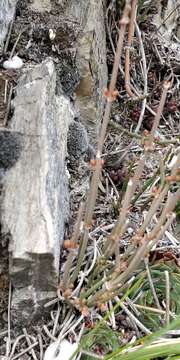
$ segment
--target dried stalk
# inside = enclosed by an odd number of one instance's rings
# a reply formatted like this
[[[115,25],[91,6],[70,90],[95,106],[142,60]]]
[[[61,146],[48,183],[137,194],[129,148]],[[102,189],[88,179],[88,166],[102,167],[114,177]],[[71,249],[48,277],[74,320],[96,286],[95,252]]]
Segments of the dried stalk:
[[[165,271],[165,275],[166,289],[166,323],[168,326],[170,319],[170,285],[169,272],[167,271]]]
[[[134,238],[138,237],[139,239],[142,238],[148,224],[157,210],[160,205],[167,194],[169,189],[169,184],[166,184],[164,188],[165,189],[160,188],[156,195],[145,218],[143,223]],[[180,191],[179,190],[174,194],[170,193],[168,198],[165,204],[164,208],[160,217],[158,220],[158,222],[154,228],[151,232],[151,237],[154,238],[161,228],[166,220],[167,216],[175,207],[180,195]],[[178,155],[171,171],[171,175],[174,176],[177,174],[180,163],[180,154],[179,157]],[[134,244],[129,245],[129,246],[124,254],[124,259],[127,259],[134,248]]]
[[[154,228],[151,232],[151,235],[152,239],[153,239],[155,235],[161,228],[166,220],[167,217],[169,213],[171,213],[174,209],[178,201],[179,199],[180,201],[180,189],[179,189],[174,193],[170,193],[167,200],[161,215],[158,220],[158,222]]]
[[[129,21],[129,16],[130,8],[129,1],[127,1],[125,7],[123,15],[120,21],[119,36],[118,40],[117,47],[113,68],[112,75],[108,91],[107,100],[101,130],[97,147],[96,162],[95,169],[93,173],[86,205],[85,217],[84,222],[84,234],[81,245],[79,251],[77,264],[75,272],[72,278],[73,283],[76,279],[80,270],[84,257],[87,246],[89,235],[89,229],[91,226],[93,214],[94,209],[97,196],[99,180],[102,168],[102,161],[101,159],[103,146],[104,142],[111,109],[111,106],[114,99],[114,94],[117,77],[118,73],[119,63],[121,56],[123,46],[124,38],[126,27]]]
[[[63,277],[62,284],[62,288],[65,289],[68,287],[69,283],[70,276],[70,272],[74,256],[74,249],[70,249],[70,251],[66,262],[65,265]],[[81,223],[85,206],[85,204],[83,203],[81,203],[78,211],[77,220],[71,240],[70,240],[72,244],[73,244],[76,246],[78,239],[80,235],[80,231]]]
[[[145,163],[146,157],[147,156],[143,156],[140,160],[136,169],[135,172],[134,176],[129,180],[124,198],[122,202],[122,208],[120,212],[119,218],[116,223],[112,231],[108,241],[111,240],[111,243],[109,244],[109,248],[106,246],[106,250],[105,254],[107,257],[107,255],[111,255],[114,249],[114,244],[119,241],[119,240],[122,236],[126,230],[128,224],[127,223],[127,215],[130,207],[131,201],[138,184],[139,180],[142,175]],[[109,254],[108,254],[108,250],[107,249],[109,249]],[[113,242],[113,247],[112,245]]]
[[[128,31],[128,39],[126,48],[125,53],[125,88],[127,92],[130,97],[134,97],[134,95],[131,89],[130,82],[130,51],[133,35],[134,37],[134,25],[136,16],[136,12],[137,0],[132,0],[131,3],[131,14]]]
[[[26,338],[26,341],[29,347],[33,346],[32,345],[31,341],[27,332],[26,328],[23,328],[23,332]],[[37,360],[37,359],[34,349],[32,348],[30,352],[32,356],[33,360]]]
[[[167,93],[169,89],[171,86],[171,82],[167,81],[165,81],[163,85],[163,91],[160,100],[158,108],[153,124],[149,138],[147,142],[146,150],[153,150],[153,143],[155,135],[156,132],[159,125],[160,120],[164,107],[166,99]]]
[[[108,282],[106,282],[106,289],[102,288],[95,295],[91,296],[88,300],[89,305],[102,299],[106,298],[107,301],[114,295],[114,291],[121,287],[128,278],[132,275],[133,271],[137,269],[140,263],[143,258],[158,241],[160,239],[161,239],[165,232],[174,220],[176,214],[172,213],[175,207],[177,202],[180,198],[180,188],[174,193],[169,195],[167,199],[157,224],[154,228],[149,235],[142,236],[146,228],[152,217],[157,210],[159,206],[162,202],[167,193],[169,188],[169,184],[165,184],[164,188],[160,188],[158,195],[153,201],[144,223],[141,227],[139,232],[139,242],[140,246],[131,260],[129,264],[127,269],[122,273],[118,273],[117,271],[110,275],[112,279]],[[120,224],[122,227],[122,220],[126,220],[127,214],[127,205],[129,205],[130,198],[129,193],[132,191],[127,188],[128,194],[129,195],[125,194],[125,199],[123,207],[122,215],[122,219],[120,217]],[[176,159],[171,171],[171,175],[176,175],[178,171],[180,163],[180,153]],[[138,171],[136,171],[134,177],[135,179],[134,184],[138,183]],[[143,161],[141,166],[137,167],[141,169],[141,175],[143,170]],[[123,257],[124,259],[126,256],[126,252]],[[132,183],[130,183],[130,189],[131,189]],[[133,189],[135,191],[136,187],[135,185]],[[110,277],[107,273],[107,279]],[[101,279],[101,287],[103,283]],[[93,292],[89,291],[89,295]]]
[[[148,85],[147,82],[147,75],[148,71],[147,70],[146,57],[144,48],[142,39],[141,32],[137,23],[135,21],[136,31],[138,36],[140,47],[141,54],[142,58],[143,70],[144,88],[144,98],[142,102],[142,107],[138,122],[137,126],[135,130],[135,134],[136,133],[139,131],[142,124],[145,112],[147,100]]]
[[[159,190],[155,195],[155,197],[152,202],[149,210],[143,222],[143,223],[138,231],[138,236],[142,236],[143,235],[145,231],[147,226],[158,209],[161,204],[162,204],[163,200],[165,197],[168,191],[169,187],[168,183],[164,188],[165,189],[159,189]],[[161,190],[163,191],[160,191]]]
[[[131,138],[134,138],[140,140],[142,139],[142,136],[134,132],[134,133],[128,130],[121,125],[117,123],[112,120],[110,120],[109,125],[109,127],[116,131],[116,133],[120,134],[119,133],[119,131],[120,131],[126,134]],[[176,138],[168,139],[163,140],[155,139],[156,144],[160,145],[173,144],[179,144],[179,140],[178,135]]]
[[[131,313],[124,303],[119,301],[121,300],[117,297],[116,298],[117,302],[120,302],[120,306],[129,317],[132,321],[134,323],[138,326],[141,331],[142,331],[147,335],[149,335],[153,333],[146,327],[135,317],[133,313]]]
[[[133,257],[133,258],[125,271],[117,276],[117,274],[115,274],[116,278],[108,282],[106,282],[106,289],[102,288],[101,290],[97,291],[95,295],[91,296],[88,300],[88,305],[91,306],[96,303],[102,301],[100,300],[106,298],[106,301],[110,300],[114,296],[114,292],[121,288],[123,285],[137,268],[145,255],[149,252],[152,247],[156,243],[161,239],[165,232],[175,219],[175,215],[173,212],[168,218],[164,226],[162,226],[160,231],[156,235],[154,241],[149,242],[151,238],[152,239],[151,233],[147,235],[142,238],[142,244],[138,249]]]
[[[140,248],[136,252],[129,264],[127,270],[124,271],[124,273],[118,275],[117,271],[112,275],[111,270],[107,276],[107,280],[110,276],[112,280],[106,283],[108,288],[110,292],[109,298],[107,294],[107,299],[111,298],[113,296],[113,292],[123,285],[126,280],[131,276],[133,271],[136,270],[140,263],[143,258],[164,234],[167,229],[174,220],[175,214],[171,214],[171,213],[180,197],[180,188],[174,194],[170,194],[165,204],[164,208],[160,217],[158,223],[151,232],[150,234],[143,237],[142,236],[145,230],[153,215],[157,210],[159,206],[162,202],[168,191],[169,185],[165,185],[161,190],[160,194],[153,200],[152,205],[144,222],[140,230],[139,240],[141,244]],[[95,301],[99,301],[107,292],[107,289],[101,289],[93,296],[87,301],[91,304]],[[175,174],[178,170],[179,162],[178,156],[172,169],[171,173]],[[96,289],[103,284],[103,279],[94,286],[93,291],[89,290],[87,295],[91,296],[89,295]],[[125,252],[123,259],[127,256]],[[136,172],[135,176],[136,178],[137,174]],[[127,204],[127,202],[124,203]],[[167,215],[170,214],[170,216]]]
[[[149,282],[152,294],[153,295],[154,301],[156,305],[159,310],[163,310],[162,309],[160,305],[158,297],[156,293],[156,288],[155,290],[154,284],[152,279],[151,274],[148,263],[148,261],[149,263],[148,258],[144,258],[146,259],[144,260],[146,269],[147,275]]]

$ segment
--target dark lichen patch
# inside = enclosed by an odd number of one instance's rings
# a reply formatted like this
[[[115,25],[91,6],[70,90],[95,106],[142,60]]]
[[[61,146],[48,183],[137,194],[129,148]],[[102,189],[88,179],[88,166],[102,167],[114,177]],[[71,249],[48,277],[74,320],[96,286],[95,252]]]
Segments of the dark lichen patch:
[[[18,160],[20,156],[23,145],[23,139],[22,135],[17,132],[5,131],[0,131],[0,168],[4,169],[6,170],[11,168]]]

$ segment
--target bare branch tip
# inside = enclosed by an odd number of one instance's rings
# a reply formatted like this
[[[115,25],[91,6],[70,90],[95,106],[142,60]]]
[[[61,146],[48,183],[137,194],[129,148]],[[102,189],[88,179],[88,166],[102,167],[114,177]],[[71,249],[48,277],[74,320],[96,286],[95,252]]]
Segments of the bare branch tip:
[[[167,90],[171,88],[172,84],[172,81],[166,80],[165,80],[163,85],[164,89],[168,89]]]

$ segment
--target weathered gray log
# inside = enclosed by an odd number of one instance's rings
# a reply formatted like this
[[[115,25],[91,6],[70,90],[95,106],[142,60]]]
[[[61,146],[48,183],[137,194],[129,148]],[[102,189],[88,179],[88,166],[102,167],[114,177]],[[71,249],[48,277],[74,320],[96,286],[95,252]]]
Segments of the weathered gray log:
[[[71,14],[75,21],[79,22],[82,26],[82,30],[77,40],[77,64],[80,76],[80,81],[75,91],[76,96],[75,105],[80,115],[81,122],[85,125],[92,141],[96,142],[97,137],[102,118],[103,110],[104,106],[103,93],[104,88],[107,86],[107,76],[106,53],[106,35],[104,23],[104,19],[103,4],[102,0],[97,1],[91,0],[83,1],[85,0],[73,0],[70,4],[66,11],[67,14]]]
[[[0,50],[2,49],[5,38],[8,31],[8,28],[10,23],[13,19],[15,11],[15,8],[17,0],[1,0],[0,5]]]
[[[68,195],[65,162],[68,127],[72,120],[73,114],[69,101],[63,96],[55,96],[56,78],[55,68],[52,61],[49,60],[26,70],[19,80],[14,101],[14,113],[10,123],[12,134],[17,132],[21,134],[21,151],[11,169],[7,170],[4,182],[4,196],[2,208],[1,220],[3,231],[10,234],[11,238],[9,247],[10,257],[10,275],[14,289],[12,304],[12,308],[18,319],[33,318],[37,314],[41,304],[54,295],[58,282],[60,250],[64,234],[64,226],[68,213]]]

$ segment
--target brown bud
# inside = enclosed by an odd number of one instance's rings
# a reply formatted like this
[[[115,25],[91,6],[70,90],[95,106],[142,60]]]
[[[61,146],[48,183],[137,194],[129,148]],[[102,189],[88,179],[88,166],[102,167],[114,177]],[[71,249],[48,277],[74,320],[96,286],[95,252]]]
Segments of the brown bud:
[[[180,176],[178,175],[172,175],[168,176],[165,178],[167,182],[179,182],[180,180]]]
[[[77,248],[77,244],[76,244],[70,240],[68,239],[64,241],[64,248],[67,249],[76,249]]]
[[[87,306],[83,306],[80,308],[81,314],[85,317],[87,317],[89,315],[89,311]]]
[[[63,293],[63,297],[66,299],[70,297],[72,293],[73,292],[69,289],[66,289]]]

